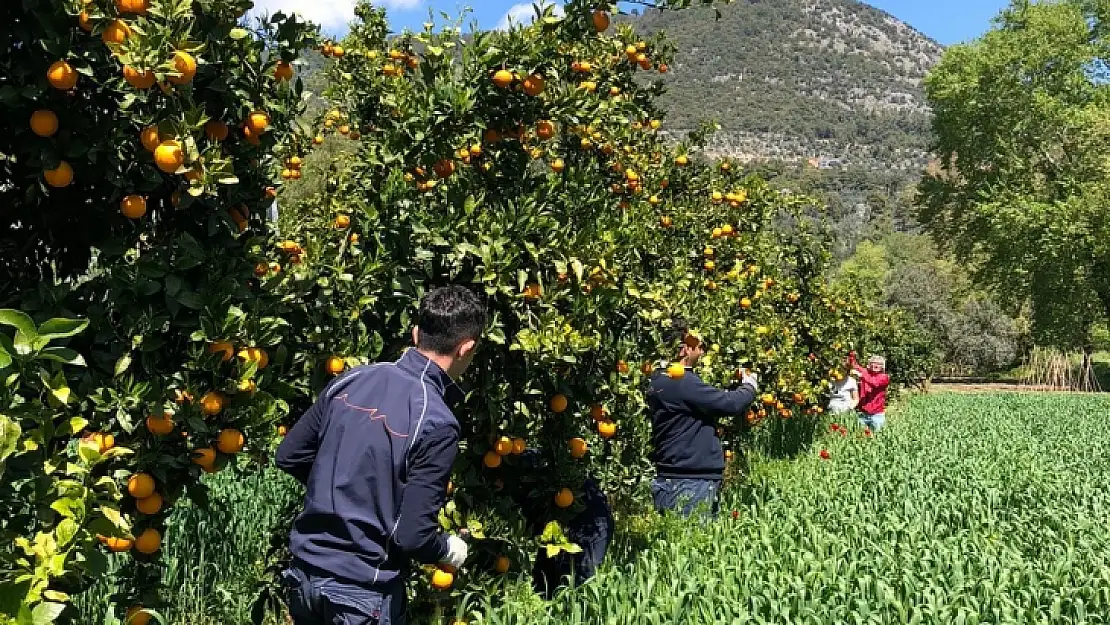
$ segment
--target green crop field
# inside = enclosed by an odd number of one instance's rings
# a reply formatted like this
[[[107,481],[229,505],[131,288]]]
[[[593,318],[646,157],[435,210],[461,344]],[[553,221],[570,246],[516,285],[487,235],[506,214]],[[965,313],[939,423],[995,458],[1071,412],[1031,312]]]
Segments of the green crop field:
[[[916,397],[893,415],[889,428],[871,439],[852,426],[845,435],[831,432],[803,457],[787,461],[756,461],[751,483],[729,492],[723,518],[704,527],[657,519],[623,520],[620,534],[602,573],[589,583],[546,604],[532,595],[523,581],[509,579],[500,594],[475,598],[466,621],[496,624],[833,623],[1110,623],[1110,400],[1094,395],[952,395]],[[247,623],[251,596],[260,579],[267,540],[265,527],[292,494],[286,483],[269,474],[253,482],[221,480],[215,494],[218,511],[192,525],[202,535],[171,533],[166,556],[180,595],[172,623]]]

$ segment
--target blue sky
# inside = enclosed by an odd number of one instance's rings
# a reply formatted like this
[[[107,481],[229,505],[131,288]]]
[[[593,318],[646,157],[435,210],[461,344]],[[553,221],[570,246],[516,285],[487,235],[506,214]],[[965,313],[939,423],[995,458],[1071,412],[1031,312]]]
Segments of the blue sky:
[[[990,28],[990,20],[1007,4],[1009,0],[869,0],[869,3],[890,13],[943,44],[958,43],[978,36]],[[395,29],[399,30],[405,26],[417,28],[428,18],[429,10],[445,12],[456,17],[463,7],[476,7],[470,15],[484,28],[498,26],[510,12],[523,16],[530,15],[532,3],[508,0],[382,0],[378,3],[387,8]],[[257,5],[268,10],[283,9],[297,11],[324,26],[327,33],[340,34],[350,16],[355,0],[255,0]]]

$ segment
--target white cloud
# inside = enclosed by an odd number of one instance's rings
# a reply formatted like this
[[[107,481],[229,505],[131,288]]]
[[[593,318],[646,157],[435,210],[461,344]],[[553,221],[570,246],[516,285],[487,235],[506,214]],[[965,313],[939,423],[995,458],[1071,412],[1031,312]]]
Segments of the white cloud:
[[[531,24],[537,16],[533,2],[524,2],[514,5],[508,10],[506,14],[497,24],[497,29],[502,30],[507,30],[510,25],[510,20],[514,24]],[[558,16],[564,16],[563,6],[556,4],[554,6],[554,14]],[[545,6],[555,4],[547,0],[542,0],[539,4]]]
[[[279,10],[296,13],[305,19],[320,24],[326,32],[346,28],[347,23],[353,19],[356,0],[256,0],[254,13],[272,13]],[[379,0],[373,3],[390,11],[405,11],[419,8],[424,4],[424,0]]]

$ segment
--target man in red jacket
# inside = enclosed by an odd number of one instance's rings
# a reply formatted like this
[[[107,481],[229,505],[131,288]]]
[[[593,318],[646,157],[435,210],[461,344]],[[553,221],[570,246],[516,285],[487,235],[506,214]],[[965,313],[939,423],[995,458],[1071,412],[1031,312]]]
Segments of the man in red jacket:
[[[876,432],[885,425],[886,393],[890,383],[890,377],[885,372],[886,360],[882,356],[874,355],[870,357],[866,369],[856,361],[856,354],[852,352],[849,358],[849,364],[860,377],[860,397],[858,407],[860,414],[860,424]]]

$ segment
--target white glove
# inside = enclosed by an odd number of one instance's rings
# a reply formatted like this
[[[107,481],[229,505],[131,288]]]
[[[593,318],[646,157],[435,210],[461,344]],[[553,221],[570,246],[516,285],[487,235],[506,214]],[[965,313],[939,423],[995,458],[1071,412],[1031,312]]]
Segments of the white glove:
[[[447,539],[448,543],[448,552],[445,558],[440,563],[446,564],[456,569],[461,568],[465,562],[468,556],[468,544],[456,535],[449,535]]]
[[[758,378],[756,374],[746,370],[742,378],[742,384],[749,385],[754,389],[758,391]]]

